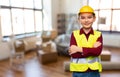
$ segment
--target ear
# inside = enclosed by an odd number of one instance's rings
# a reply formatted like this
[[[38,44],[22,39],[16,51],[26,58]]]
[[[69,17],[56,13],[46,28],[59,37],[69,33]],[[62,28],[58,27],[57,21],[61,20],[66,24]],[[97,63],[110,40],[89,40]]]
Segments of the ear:
[[[94,21],[93,19],[94,23],[96,19],[96,16],[94,16]]]
[[[80,24],[80,19],[79,16],[77,21],[80,25],[81,23]]]

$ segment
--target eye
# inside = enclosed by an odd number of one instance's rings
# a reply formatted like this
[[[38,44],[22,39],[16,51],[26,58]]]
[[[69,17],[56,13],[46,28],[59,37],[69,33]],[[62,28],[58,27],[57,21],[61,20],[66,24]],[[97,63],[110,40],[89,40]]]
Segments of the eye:
[[[81,16],[80,19],[85,19],[85,17],[83,16]]]
[[[89,19],[93,18],[93,16],[88,16],[90,17],[86,17]]]

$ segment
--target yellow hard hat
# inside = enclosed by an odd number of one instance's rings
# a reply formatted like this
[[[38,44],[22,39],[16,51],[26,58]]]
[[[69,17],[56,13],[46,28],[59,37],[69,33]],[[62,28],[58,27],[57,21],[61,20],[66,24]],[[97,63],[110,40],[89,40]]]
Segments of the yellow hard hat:
[[[95,15],[93,8],[87,5],[85,6],[83,6],[79,11],[79,13],[89,12],[87,13],[91,12],[89,13],[94,13]]]

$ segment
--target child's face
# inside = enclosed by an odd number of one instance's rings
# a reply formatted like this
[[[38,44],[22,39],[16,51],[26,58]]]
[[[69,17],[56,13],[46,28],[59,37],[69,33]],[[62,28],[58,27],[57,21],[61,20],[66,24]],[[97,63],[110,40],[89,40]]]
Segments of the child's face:
[[[79,22],[80,24],[81,22],[82,27],[86,29],[88,29],[92,27],[92,25],[96,18],[95,17],[92,13],[81,13],[78,20]]]

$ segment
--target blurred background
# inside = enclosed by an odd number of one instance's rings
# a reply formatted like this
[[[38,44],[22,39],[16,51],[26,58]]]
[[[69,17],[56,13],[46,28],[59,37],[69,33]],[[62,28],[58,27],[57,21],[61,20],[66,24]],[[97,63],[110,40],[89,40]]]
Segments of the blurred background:
[[[77,23],[77,12],[78,14],[80,8],[84,5],[90,5],[95,11],[96,16],[96,20],[94,24],[93,25],[93,29],[101,31],[103,35],[103,46],[104,46],[103,50],[108,51],[110,52],[105,53],[105,61],[106,59],[106,54],[107,56],[107,60],[110,61],[110,60],[118,62],[119,59],[120,61],[120,57],[115,57],[120,55],[119,51],[120,49],[120,25],[119,21],[120,15],[120,4],[119,6],[120,1],[118,0],[0,0],[0,61],[8,60],[11,56],[11,54],[14,54],[18,52],[23,52],[25,55],[30,51],[37,51],[37,56],[42,54],[41,53],[40,51],[38,54],[38,50],[49,51],[47,52],[56,51],[56,54],[52,55],[56,57],[56,59],[50,59],[50,61],[56,61],[57,57],[58,56],[65,56],[69,57],[68,50],[70,39],[71,34],[73,30],[80,29],[81,25]],[[118,63],[118,67],[116,67],[116,69],[120,69],[118,68],[120,64]],[[45,62],[49,63],[49,59],[48,62],[46,60]],[[114,67],[114,63],[113,65],[109,65]],[[116,54],[115,55],[110,55],[112,54]],[[36,56],[36,52],[35,52],[35,56]],[[114,52],[118,51],[117,52],[117,53]],[[57,55],[57,56],[54,55],[58,54]],[[112,60],[111,57],[111,56],[112,56]]]

